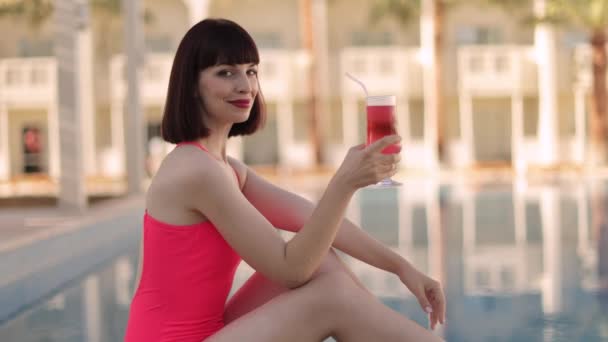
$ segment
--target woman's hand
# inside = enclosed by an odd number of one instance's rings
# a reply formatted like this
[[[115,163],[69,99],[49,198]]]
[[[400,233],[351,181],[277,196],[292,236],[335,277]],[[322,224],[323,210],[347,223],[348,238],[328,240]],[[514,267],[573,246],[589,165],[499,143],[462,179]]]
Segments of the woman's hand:
[[[397,272],[397,275],[406,286],[416,297],[423,310],[429,315],[430,327],[433,330],[438,322],[445,325],[446,300],[441,284],[437,281],[427,276],[408,264],[404,264]]]
[[[366,147],[364,144],[355,146],[350,149],[341,165],[334,176],[334,180],[346,185],[353,191],[366,186],[377,183],[383,179],[393,176],[397,171],[397,164],[400,160],[400,153],[390,154],[382,154],[381,151],[389,145],[400,143],[401,139],[398,135],[391,135],[378,140]]]

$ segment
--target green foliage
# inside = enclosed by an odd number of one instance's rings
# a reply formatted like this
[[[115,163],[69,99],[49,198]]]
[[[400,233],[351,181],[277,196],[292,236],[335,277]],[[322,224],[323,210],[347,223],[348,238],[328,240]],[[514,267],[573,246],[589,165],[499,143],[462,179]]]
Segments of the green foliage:
[[[591,31],[604,30],[608,25],[608,0],[547,0],[547,15],[541,18],[535,16],[533,10],[534,0],[437,0],[447,7],[470,4],[487,5],[496,6],[514,14],[525,23],[533,24],[540,22],[549,22],[561,25],[575,25]],[[392,18],[402,25],[406,25],[412,20],[417,20],[420,14],[420,8],[422,0],[375,0],[370,13],[370,21],[375,24],[384,18]]]
[[[26,18],[33,28],[39,28],[43,22],[44,22],[52,15],[53,7],[53,2],[50,0],[22,0],[18,1],[7,2],[0,4],[0,17],[5,16],[16,18],[17,17]]]
[[[122,8],[122,0],[90,0],[91,7],[97,10],[101,11],[117,16],[121,14]]]
[[[554,18],[556,21],[579,26],[592,31],[599,30],[604,30],[608,24],[608,0],[549,0],[549,5],[548,9],[550,18]]]
[[[23,18],[28,21],[31,26],[35,28],[39,28],[41,24],[50,18],[54,10],[53,0],[15,0],[5,3],[0,3],[0,18],[6,16],[16,18]],[[111,17],[120,17],[122,10],[122,0],[90,0],[91,9],[99,12]],[[154,15],[148,10],[144,9],[143,17],[145,24],[152,24],[155,20]]]
[[[395,20],[401,25],[407,25],[413,20],[417,20],[421,13],[422,0],[375,0],[372,6],[369,17],[371,23],[376,24],[384,18],[390,18]],[[523,9],[531,8],[531,0],[435,0],[440,3],[446,10],[456,6],[471,4],[477,4],[481,6],[488,5],[493,5],[502,7],[511,12],[515,11],[519,12]]]
[[[420,4],[421,0],[377,0],[372,6],[369,17],[371,23],[375,25],[385,17],[395,19],[400,25],[405,25],[413,19],[417,19],[420,15]]]

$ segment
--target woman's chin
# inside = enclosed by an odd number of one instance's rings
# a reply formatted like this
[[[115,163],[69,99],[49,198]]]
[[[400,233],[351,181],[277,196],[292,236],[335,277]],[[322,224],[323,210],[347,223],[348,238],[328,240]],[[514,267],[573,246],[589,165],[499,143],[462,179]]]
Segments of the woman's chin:
[[[241,123],[245,122],[249,119],[250,113],[251,112],[247,112],[246,115],[241,115],[237,118],[236,119],[234,123]]]

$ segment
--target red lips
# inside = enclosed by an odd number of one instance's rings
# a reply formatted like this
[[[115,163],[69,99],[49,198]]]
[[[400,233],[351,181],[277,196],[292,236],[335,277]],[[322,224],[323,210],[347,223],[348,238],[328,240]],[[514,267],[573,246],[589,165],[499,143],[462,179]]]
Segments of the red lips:
[[[251,101],[249,100],[234,100],[232,101],[228,101],[228,102],[237,107],[242,108],[249,108],[251,103]]]

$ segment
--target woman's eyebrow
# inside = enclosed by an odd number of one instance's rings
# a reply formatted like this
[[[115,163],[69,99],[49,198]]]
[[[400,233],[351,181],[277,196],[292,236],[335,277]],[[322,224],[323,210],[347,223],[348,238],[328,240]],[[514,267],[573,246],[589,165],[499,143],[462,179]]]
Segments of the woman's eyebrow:
[[[215,66],[222,67],[228,66],[231,67],[235,67],[239,65],[243,65],[243,64],[248,66],[249,67],[253,66],[257,66],[260,64],[253,62],[248,64],[246,63],[220,63]]]

